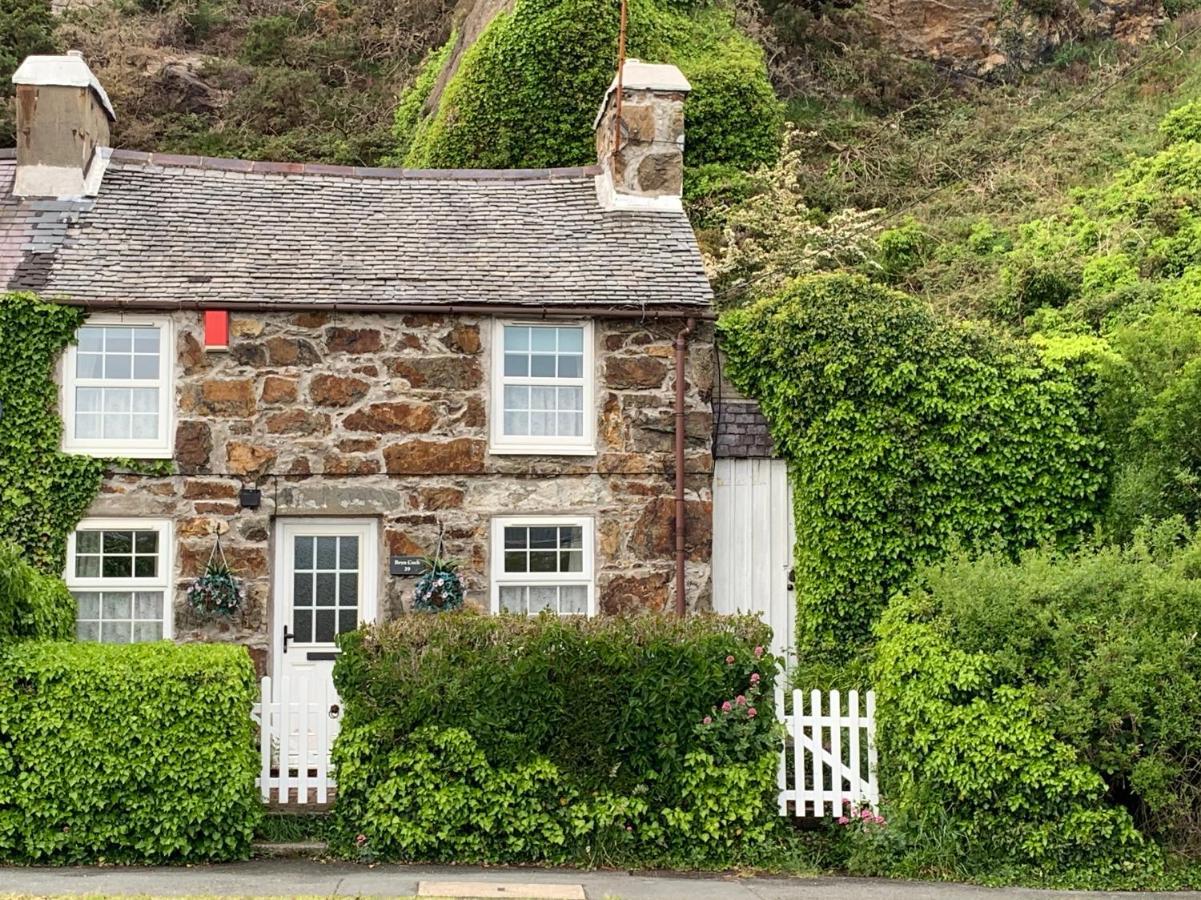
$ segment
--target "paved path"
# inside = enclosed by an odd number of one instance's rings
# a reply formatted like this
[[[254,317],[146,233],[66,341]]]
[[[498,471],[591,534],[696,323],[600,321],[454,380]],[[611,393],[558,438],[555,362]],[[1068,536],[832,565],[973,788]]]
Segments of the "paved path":
[[[419,881],[448,881],[583,884],[589,900],[676,900],[818,900],[926,900],[985,900],[989,898],[1130,898],[1131,894],[1071,893],[845,878],[797,878],[663,875],[606,871],[590,872],[568,869],[445,867],[381,865],[374,866],[291,859],[267,859],[241,863],[181,868],[0,868],[0,893],[60,894],[229,895],[286,896],[302,895],[397,896],[415,895]],[[1158,898],[1201,898],[1201,894],[1154,894]]]

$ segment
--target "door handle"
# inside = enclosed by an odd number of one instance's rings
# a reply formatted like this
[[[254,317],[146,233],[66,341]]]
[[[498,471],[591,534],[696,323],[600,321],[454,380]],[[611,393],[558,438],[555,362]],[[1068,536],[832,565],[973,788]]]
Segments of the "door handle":
[[[331,719],[335,719],[339,717],[340,713],[340,707],[337,703],[330,705],[329,712],[329,716]]]
[[[287,652],[289,640],[295,639],[295,635],[289,633],[288,626],[285,624],[283,628],[283,645],[282,650],[285,655]]]

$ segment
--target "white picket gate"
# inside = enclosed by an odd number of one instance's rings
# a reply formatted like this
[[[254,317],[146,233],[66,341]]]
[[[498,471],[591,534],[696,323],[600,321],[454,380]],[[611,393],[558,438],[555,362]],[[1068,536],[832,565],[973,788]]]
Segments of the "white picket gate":
[[[261,679],[261,701],[254,706],[252,716],[260,727],[260,774],[257,781],[263,800],[286,804],[328,803],[334,783],[331,773],[330,751],[339,726],[338,719],[330,717],[330,709],[340,702],[326,673],[320,672],[311,676],[293,675],[275,682],[267,675]]]
[[[801,818],[842,816],[848,801],[853,807],[878,809],[877,752],[875,742],[875,696],[873,691],[866,692],[862,714],[858,690],[848,691],[845,707],[840,692],[834,689],[825,696],[823,713],[823,692],[810,691],[807,711],[802,690],[793,690],[788,697],[790,705],[786,707],[786,695],[781,687],[776,691],[776,710],[786,732],[778,770],[779,814]]]

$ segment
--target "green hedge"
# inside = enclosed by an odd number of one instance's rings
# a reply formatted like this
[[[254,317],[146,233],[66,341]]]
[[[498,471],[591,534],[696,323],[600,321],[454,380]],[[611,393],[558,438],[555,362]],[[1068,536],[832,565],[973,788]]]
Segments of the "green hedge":
[[[839,664],[870,638],[870,627],[894,592],[905,585],[916,564],[937,559],[958,542],[969,547],[1013,549],[1070,537],[1095,519],[1110,466],[1096,410],[1102,393],[1103,348],[1088,337],[1023,343],[941,317],[920,300],[852,275],[821,275],[800,279],[779,295],[724,314],[719,325],[733,383],[758,400],[771,425],[776,450],[789,461],[797,514],[796,569],[799,605],[799,647],[810,649],[809,658]]]
[[[0,645],[26,639],[67,639],[73,634],[76,608],[73,599],[61,579],[38,571],[24,559],[19,548],[13,543],[0,539]]]
[[[410,617],[345,636],[334,677],[346,710],[334,752],[339,789],[333,849],[344,854],[369,858],[451,861],[669,860],[721,864],[752,859],[762,852],[779,819],[774,809],[776,728],[771,701],[775,662],[765,651],[771,631],[756,619],[638,617],[633,619],[485,616],[463,613]]]
[[[244,648],[232,645],[160,643],[118,646],[89,643],[27,642],[11,646],[0,654],[0,858],[9,861],[71,864],[101,861],[152,863],[235,859],[247,856],[262,807],[254,784],[258,762],[249,710],[256,697],[254,670]]]
[[[883,864],[896,874],[920,874],[939,853],[955,859],[965,875],[1088,886],[1150,886],[1165,868],[1157,843],[1193,856],[1200,845],[1201,657],[1197,650],[1197,624],[1201,619],[1201,540],[1178,521],[1139,534],[1132,547],[1090,549],[1066,556],[1046,551],[1025,553],[1017,563],[991,555],[974,560],[960,555],[941,567],[922,570],[916,588],[894,601],[881,621],[873,679],[877,689],[882,768],[892,809],[893,844]]]

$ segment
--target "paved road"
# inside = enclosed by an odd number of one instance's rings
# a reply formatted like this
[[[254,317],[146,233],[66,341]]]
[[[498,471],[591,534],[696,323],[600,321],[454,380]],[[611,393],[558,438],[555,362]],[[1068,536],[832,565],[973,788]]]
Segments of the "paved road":
[[[379,865],[375,867],[300,859],[268,859],[242,863],[181,868],[0,868],[0,892],[47,895],[80,894],[318,896],[399,896],[415,894],[420,881],[583,884],[589,900],[675,900],[818,900],[984,900],[988,898],[1130,898],[1131,894],[1071,893],[843,878],[795,878],[661,875],[569,870]],[[1158,898],[1201,898],[1201,894],[1154,894]]]

